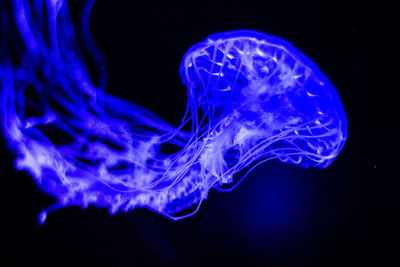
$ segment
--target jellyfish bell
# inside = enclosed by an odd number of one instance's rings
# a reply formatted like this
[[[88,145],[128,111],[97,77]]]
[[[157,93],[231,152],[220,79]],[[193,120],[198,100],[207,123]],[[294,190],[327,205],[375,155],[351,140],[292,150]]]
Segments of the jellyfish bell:
[[[198,104],[205,112],[214,127],[211,137],[206,139],[205,152],[202,156],[203,167],[210,173],[221,176],[221,182],[232,182],[232,174],[224,178],[227,173],[234,173],[258,159],[278,158],[283,162],[298,164],[304,167],[327,167],[338,154],[346,140],[347,132],[347,122],[343,107],[337,93],[332,85],[315,64],[292,45],[282,39],[252,30],[241,30],[214,34],[190,48],[183,58],[179,71],[183,82],[188,88],[188,95],[192,97],[191,101]]]

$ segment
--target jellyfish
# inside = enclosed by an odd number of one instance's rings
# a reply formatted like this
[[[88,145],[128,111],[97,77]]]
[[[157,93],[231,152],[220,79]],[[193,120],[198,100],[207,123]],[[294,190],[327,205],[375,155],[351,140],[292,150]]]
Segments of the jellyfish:
[[[90,205],[108,208],[110,213],[125,212],[138,208],[147,208],[172,220],[179,220],[195,214],[210,190],[228,191],[234,189],[259,164],[272,159],[278,159],[282,162],[301,166],[326,168],[338,155],[347,139],[347,120],[343,106],[335,89],[328,79],[313,62],[287,41],[255,30],[238,30],[214,34],[190,48],[184,56],[178,72],[187,88],[187,105],[180,125],[173,126],[145,108],[106,92],[106,71],[105,60],[90,34],[88,19],[95,0],[86,1],[82,9],[79,27],[75,30],[66,0],[13,0],[8,3],[0,2],[1,35],[0,42],[0,71],[1,129],[8,148],[15,156],[15,169],[28,172],[43,191],[56,198],[57,202],[44,209],[39,215],[39,222],[43,223],[49,212],[63,207],[76,206],[86,208]],[[162,153],[160,149],[162,144],[172,144],[180,149],[171,154]],[[85,62],[89,58],[95,66],[95,74],[89,72]]]

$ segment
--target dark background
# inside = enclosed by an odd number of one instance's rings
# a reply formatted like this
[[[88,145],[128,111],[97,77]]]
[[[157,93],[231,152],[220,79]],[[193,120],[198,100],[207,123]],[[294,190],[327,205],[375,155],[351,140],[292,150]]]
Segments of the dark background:
[[[187,48],[213,33],[243,28],[259,30],[288,40],[317,63],[335,86],[345,107],[349,125],[349,137],[341,155],[326,169],[306,169],[273,161],[256,168],[237,189],[229,193],[211,192],[196,216],[175,223],[148,210],[138,209],[125,214],[109,215],[106,209],[90,208],[86,210],[78,208],[68,208],[51,213],[43,226],[39,227],[36,220],[39,212],[55,200],[40,191],[28,173],[14,171],[12,158],[2,145],[1,178],[2,214],[1,241],[4,255],[0,259],[0,266],[84,265],[93,266],[140,266],[161,265],[184,266],[219,266],[226,265],[251,266],[394,266],[399,264],[399,179],[398,132],[395,128],[400,119],[396,114],[399,104],[393,93],[398,89],[398,79],[393,68],[398,47],[393,38],[399,33],[395,25],[396,8],[382,1],[367,2],[363,1],[315,1],[188,1],[179,4],[168,1],[116,1],[96,0],[91,18],[91,28],[95,38],[105,55],[109,72],[107,91],[147,107],[174,125],[179,124],[186,102],[186,88],[181,84],[177,69]],[[75,18],[78,13],[81,1],[74,1],[69,4]]]

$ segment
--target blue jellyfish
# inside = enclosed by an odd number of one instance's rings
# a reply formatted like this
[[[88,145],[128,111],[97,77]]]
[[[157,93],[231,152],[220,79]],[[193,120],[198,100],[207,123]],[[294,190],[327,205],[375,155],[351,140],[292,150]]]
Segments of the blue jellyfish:
[[[180,125],[172,126],[152,112],[129,101],[106,93],[106,71],[104,59],[90,35],[89,16],[94,0],[87,1],[83,9],[80,27],[76,30],[73,25],[66,0],[12,0],[8,7],[0,0],[1,35],[0,42],[0,72],[1,128],[9,150],[15,154],[15,169],[27,171],[42,190],[55,197],[58,202],[43,210],[39,216],[40,223],[45,220],[48,212],[59,208],[76,205],[85,208],[90,205],[108,208],[111,214],[143,206],[176,221],[196,213],[211,188],[223,191],[231,190],[255,167],[263,162],[276,158],[283,162],[308,167],[326,168],[338,155],[347,138],[347,119],[339,97],[333,86],[314,63],[289,43],[279,38],[251,30],[240,30],[215,34],[190,48],[184,56],[178,72],[187,88],[187,107]],[[97,75],[89,74],[77,37],[78,33],[83,38],[84,46],[96,67]],[[162,154],[160,146],[169,143],[181,148],[174,154]],[[194,211],[181,216],[174,215],[193,207]],[[234,176],[243,169],[248,172],[241,177]]]

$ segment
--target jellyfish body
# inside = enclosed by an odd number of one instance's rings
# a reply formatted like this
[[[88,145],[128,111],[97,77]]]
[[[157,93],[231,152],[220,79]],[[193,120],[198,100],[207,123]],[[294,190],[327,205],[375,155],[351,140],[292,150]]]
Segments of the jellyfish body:
[[[16,169],[28,171],[43,190],[58,199],[57,203],[42,212],[39,218],[43,222],[48,211],[70,205],[108,207],[111,213],[131,210],[137,207],[146,207],[174,220],[194,214],[212,187],[216,189],[225,184],[232,184],[234,175],[244,169],[250,169],[262,162],[275,158],[305,167],[327,167],[337,156],[346,141],[347,122],[343,107],[334,88],[317,66],[286,41],[256,31],[242,30],[216,34],[190,48],[183,58],[180,71],[183,83],[187,85],[188,101],[181,125],[174,127],[144,108],[105,93],[104,60],[90,37],[87,23],[93,1],[88,1],[83,13],[81,31],[100,73],[99,81],[93,81],[88,72],[76,36],[66,1],[27,1],[13,0],[10,8],[1,8],[2,27],[0,77],[2,131],[9,147],[16,155]],[[159,147],[166,142],[182,148],[172,155],[161,154]],[[177,218],[172,215],[194,205],[198,207],[191,213]],[[185,125],[191,125],[191,131],[182,131]]]
[[[347,122],[343,107],[337,93],[332,85],[315,64],[294,47],[284,40],[259,32],[246,30],[213,34],[202,42],[192,47],[185,55],[180,70],[183,81],[188,87],[189,92],[207,114],[211,114],[211,120],[218,121],[222,119],[230,130],[231,137],[222,139],[232,141],[229,145],[211,149],[215,151],[225,151],[234,146],[240,155],[251,154],[251,159],[259,152],[261,157],[276,157],[283,161],[303,166],[326,167],[336,158],[346,140]],[[222,142],[217,142],[211,146],[217,146]],[[242,156],[237,156],[243,160]]]

